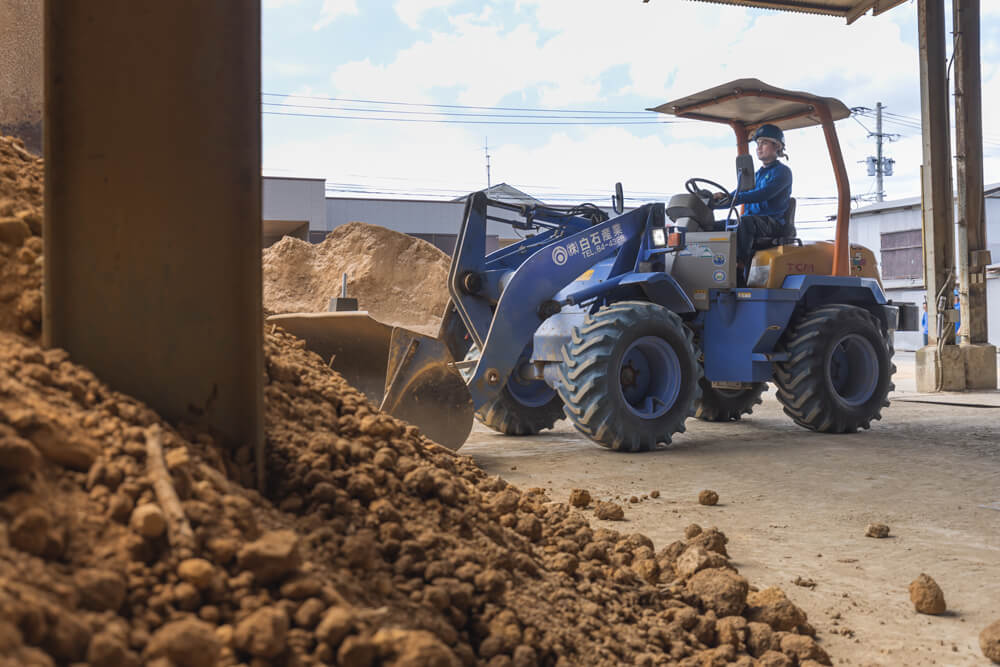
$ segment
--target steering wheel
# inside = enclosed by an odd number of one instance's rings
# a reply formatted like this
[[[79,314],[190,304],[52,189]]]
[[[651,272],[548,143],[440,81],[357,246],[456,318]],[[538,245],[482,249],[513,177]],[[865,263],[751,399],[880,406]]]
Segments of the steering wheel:
[[[732,197],[728,189],[721,185],[708,179],[700,178],[691,178],[686,181],[685,186],[686,191],[693,195],[708,199],[709,206],[715,208],[726,208],[730,206]],[[724,194],[724,198],[716,200],[712,196],[717,193]],[[714,192],[712,190],[699,187],[700,183],[714,188]]]

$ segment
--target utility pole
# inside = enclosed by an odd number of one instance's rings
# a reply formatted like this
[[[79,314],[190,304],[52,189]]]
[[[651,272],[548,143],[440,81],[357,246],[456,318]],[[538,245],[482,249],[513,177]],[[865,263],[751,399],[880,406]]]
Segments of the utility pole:
[[[868,176],[875,176],[877,186],[875,195],[877,202],[883,202],[885,197],[884,184],[884,177],[893,175],[894,160],[884,156],[883,145],[885,141],[893,142],[901,135],[883,132],[882,127],[883,111],[884,107],[881,102],[876,102],[876,128],[875,132],[868,131],[868,138],[875,137],[877,144],[876,156],[869,156],[863,161],[867,166]],[[873,110],[866,107],[855,107],[850,110],[856,114],[864,114]]]
[[[486,161],[487,188],[488,191],[491,186],[490,167],[490,155],[488,149],[488,137],[485,137],[484,150]]]
[[[876,176],[876,200],[880,202],[884,201],[884,176],[892,176],[894,159],[884,157],[883,148],[884,141],[895,141],[900,135],[883,133],[882,129],[883,103],[876,102],[876,131],[867,136],[876,138],[877,149],[875,158],[867,158],[869,174]]]
[[[883,163],[883,145],[882,122],[882,103],[877,101],[876,108],[876,132],[877,146],[876,167],[877,189],[877,201],[880,202],[884,201],[884,195],[883,176],[884,172]]]

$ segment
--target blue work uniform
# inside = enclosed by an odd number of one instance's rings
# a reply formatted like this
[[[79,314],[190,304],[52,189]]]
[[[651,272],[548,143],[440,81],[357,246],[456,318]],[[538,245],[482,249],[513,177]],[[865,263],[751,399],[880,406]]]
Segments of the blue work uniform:
[[[784,224],[788,211],[793,179],[791,169],[785,164],[776,160],[769,165],[761,166],[755,174],[755,184],[754,189],[735,193],[735,205],[746,204],[745,215],[768,216]]]
[[[787,165],[776,160],[770,164],[762,166],[756,171],[754,189],[735,193],[735,205],[745,204],[745,210],[737,229],[737,257],[739,262],[747,266],[754,252],[753,248],[755,240],[762,237],[780,237],[788,235],[787,217],[789,208],[792,184],[792,172]]]

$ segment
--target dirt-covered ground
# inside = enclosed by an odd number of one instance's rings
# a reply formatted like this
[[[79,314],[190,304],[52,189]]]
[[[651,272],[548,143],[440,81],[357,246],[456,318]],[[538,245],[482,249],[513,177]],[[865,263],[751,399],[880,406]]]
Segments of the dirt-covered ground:
[[[615,454],[592,444],[562,421],[553,432],[530,438],[504,438],[478,425],[462,451],[486,470],[523,487],[543,486],[552,498],[567,499],[574,488],[588,489],[596,500],[616,499],[625,509],[625,522],[592,522],[645,534],[658,543],[692,524],[724,527],[739,571],[760,586],[782,586],[807,613],[837,665],[990,665],[979,648],[979,631],[1000,617],[1000,393],[915,395],[912,354],[899,353],[895,401],[871,431],[849,436],[811,434],[785,418],[771,390],[752,416],[741,422],[717,425],[689,420],[688,429],[668,450],[639,455]],[[942,587],[949,612],[935,617],[914,613],[907,586],[922,573],[930,574]],[[889,539],[864,537],[870,522],[889,524]],[[700,506],[696,499],[703,488],[718,491],[720,500],[717,506]],[[957,402],[990,407],[962,407]],[[643,497],[658,490],[659,498]]]

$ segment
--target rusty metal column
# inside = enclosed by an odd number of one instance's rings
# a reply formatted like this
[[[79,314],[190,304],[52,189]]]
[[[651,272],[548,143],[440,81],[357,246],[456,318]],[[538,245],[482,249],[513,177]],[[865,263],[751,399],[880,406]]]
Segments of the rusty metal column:
[[[937,317],[939,309],[938,296],[943,294],[946,303],[951,303],[951,287],[954,283],[954,237],[947,83],[946,79],[945,20],[943,0],[918,0],[918,18],[923,149],[923,185],[924,276],[928,303],[929,345],[917,351],[917,391],[961,390],[965,388],[964,364],[957,346],[949,345],[938,346]]]
[[[953,0],[956,131],[956,181],[961,313],[961,331],[963,338],[962,350],[966,368],[966,383],[968,389],[995,389],[997,385],[996,348],[988,344],[987,322],[986,267],[990,262],[986,241],[983,164],[981,66],[980,59],[980,0]]]
[[[262,448],[262,352],[260,48],[260,0],[174,0],[158,3],[129,0],[45,1],[45,303],[43,327],[46,344],[66,348],[75,362],[84,364],[113,387],[145,401],[170,421],[195,421],[217,430],[231,446],[250,445],[260,455]]]

